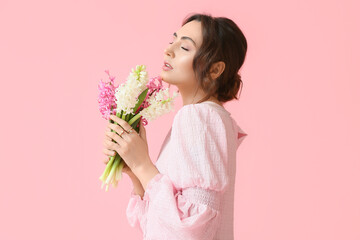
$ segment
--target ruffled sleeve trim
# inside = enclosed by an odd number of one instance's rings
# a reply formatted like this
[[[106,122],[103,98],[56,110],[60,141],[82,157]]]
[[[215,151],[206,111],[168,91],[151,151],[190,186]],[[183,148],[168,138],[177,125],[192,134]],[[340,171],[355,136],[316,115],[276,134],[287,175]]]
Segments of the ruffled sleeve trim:
[[[144,233],[145,239],[177,239],[181,240],[196,239],[213,239],[219,226],[221,219],[220,208],[221,194],[220,192],[198,187],[192,188],[176,189],[172,181],[167,175],[159,173],[149,182],[144,194],[144,200],[148,205],[147,221]]]
[[[147,202],[142,200],[140,196],[136,194],[132,190],[131,194],[126,211],[126,213],[127,219],[130,225],[131,226],[137,228],[142,231],[144,231],[146,223],[146,219],[148,204]]]
[[[165,175],[161,173],[159,173],[153,177],[148,183],[145,191],[144,194],[143,200],[145,201],[149,201],[150,200],[149,195],[151,195],[154,188],[154,184],[156,188],[156,185],[161,181],[159,180],[165,176]]]

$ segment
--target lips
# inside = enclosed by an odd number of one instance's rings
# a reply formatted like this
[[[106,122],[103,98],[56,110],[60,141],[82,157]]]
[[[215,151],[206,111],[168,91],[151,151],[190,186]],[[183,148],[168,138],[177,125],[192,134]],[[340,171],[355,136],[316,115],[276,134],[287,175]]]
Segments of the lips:
[[[173,68],[168,62],[164,61],[164,66],[166,66],[170,68],[170,69],[174,69]]]

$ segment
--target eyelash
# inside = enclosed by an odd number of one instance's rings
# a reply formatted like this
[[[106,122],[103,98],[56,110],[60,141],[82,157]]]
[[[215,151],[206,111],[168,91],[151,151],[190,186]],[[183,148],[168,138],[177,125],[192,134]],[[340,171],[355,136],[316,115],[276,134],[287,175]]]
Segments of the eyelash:
[[[180,47],[186,51],[190,51],[187,49],[182,47]],[[169,44],[172,44],[174,42],[169,42]]]

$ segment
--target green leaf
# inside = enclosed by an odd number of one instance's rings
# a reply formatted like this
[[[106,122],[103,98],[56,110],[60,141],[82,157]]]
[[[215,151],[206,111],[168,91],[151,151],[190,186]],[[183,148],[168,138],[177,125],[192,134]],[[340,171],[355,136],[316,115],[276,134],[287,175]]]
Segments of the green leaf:
[[[140,106],[143,102],[146,96],[149,89],[147,88],[139,95],[138,100],[138,101],[133,109],[134,114],[137,110],[138,110]]]

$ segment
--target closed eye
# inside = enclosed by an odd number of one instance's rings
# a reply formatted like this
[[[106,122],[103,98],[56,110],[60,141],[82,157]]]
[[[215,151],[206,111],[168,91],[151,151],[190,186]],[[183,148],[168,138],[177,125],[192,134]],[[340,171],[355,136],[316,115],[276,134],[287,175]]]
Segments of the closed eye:
[[[186,51],[190,51],[189,50],[183,47],[180,47]],[[172,42],[168,43],[170,44],[174,43]]]

